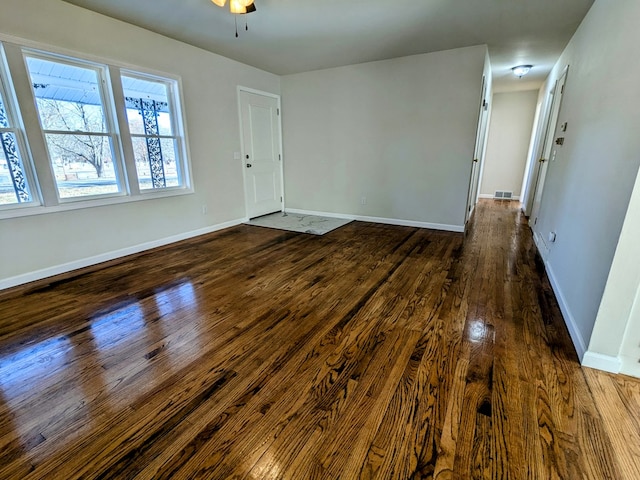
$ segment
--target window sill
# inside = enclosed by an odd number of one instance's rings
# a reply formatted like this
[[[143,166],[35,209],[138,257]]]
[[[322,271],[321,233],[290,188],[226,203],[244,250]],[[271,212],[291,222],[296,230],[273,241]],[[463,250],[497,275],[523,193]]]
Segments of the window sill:
[[[0,210],[0,220],[14,218],[55,213],[73,210],[129,203],[178,196],[193,194],[194,188],[186,188],[176,187],[169,190],[159,191],[148,191],[135,196],[112,196],[105,198],[96,198],[89,200],[81,200],[63,203],[55,206],[25,206]]]

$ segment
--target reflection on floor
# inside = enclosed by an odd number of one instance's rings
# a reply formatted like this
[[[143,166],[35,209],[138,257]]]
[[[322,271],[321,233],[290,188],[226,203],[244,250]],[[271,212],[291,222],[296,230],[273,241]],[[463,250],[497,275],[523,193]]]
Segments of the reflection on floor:
[[[581,368],[554,296],[536,252],[530,230],[516,202],[482,201],[466,234],[353,221],[325,237],[243,225],[160,248],[72,278],[54,278],[0,299],[0,480],[82,479],[378,479],[382,480],[470,478],[636,480],[640,479],[640,380]]]

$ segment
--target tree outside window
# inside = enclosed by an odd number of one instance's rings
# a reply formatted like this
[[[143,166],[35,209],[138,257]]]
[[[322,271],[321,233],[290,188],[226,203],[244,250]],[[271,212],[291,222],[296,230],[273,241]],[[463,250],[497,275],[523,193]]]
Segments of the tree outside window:
[[[32,56],[26,56],[27,63],[30,73],[39,116],[45,137],[60,199],[119,193],[123,188],[119,181],[117,164],[114,162],[113,137],[102,103],[103,93],[101,89],[104,74],[100,68],[75,64]]]

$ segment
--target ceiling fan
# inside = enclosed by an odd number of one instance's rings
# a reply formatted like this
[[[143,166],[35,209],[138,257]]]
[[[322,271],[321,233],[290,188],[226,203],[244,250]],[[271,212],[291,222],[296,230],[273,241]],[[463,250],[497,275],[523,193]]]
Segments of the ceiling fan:
[[[243,14],[250,13],[256,11],[256,8],[254,4],[254,0],[230,0],[229,5],[230,12],[236,14]],[[215,4],[221,7],[224,7],[228,0],[210,0]]]
[[[232,14],[246,14],[251,13],[256,11],[256,8],[254,4],[254,0],[230,0],[229,5],[229,9]],[[215,4],[220,7],[224,7],[228,0],[210,0]],[[235,36],[238,37],[237,21],[237,17],[235,17],[236,31]],[[248,30],[248,25],[245,18],[245,30]]]

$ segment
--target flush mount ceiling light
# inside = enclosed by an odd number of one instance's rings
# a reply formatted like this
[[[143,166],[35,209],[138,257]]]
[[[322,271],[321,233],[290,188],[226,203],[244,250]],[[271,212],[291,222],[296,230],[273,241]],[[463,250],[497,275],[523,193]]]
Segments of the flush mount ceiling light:
[[[520,78],[525,75],[531,70],[532,66],[533,65],[519,65],[521,66],[516,66],[512,68],[513,73]]]
[[[251,13],[256,11],[256,8],[254,4],[254,0],[229,0],[229,9],[231,13],[237,15],[242,14],[246,14]],[[215,4],[221,7],[225,6],[228,0],[210,0]],[[237,17],[235,17],[236,29],[236,37],[238,37],[237,22]],[[245,18],[245,30],[248,30],[248,25],[246,22],[246,16]]]

